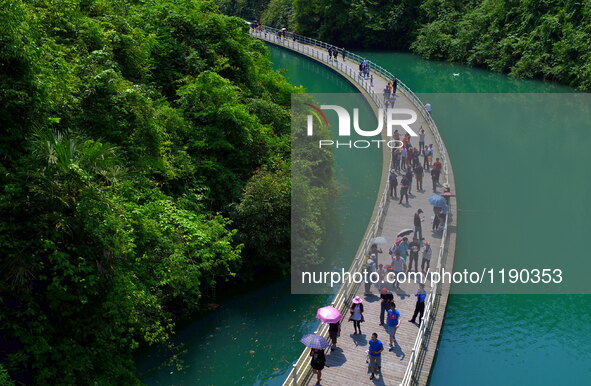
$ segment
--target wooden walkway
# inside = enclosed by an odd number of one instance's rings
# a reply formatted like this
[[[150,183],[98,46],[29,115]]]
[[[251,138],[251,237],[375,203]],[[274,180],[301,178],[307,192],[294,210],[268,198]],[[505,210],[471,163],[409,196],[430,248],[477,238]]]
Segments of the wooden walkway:
[[[409,322],[414,310],[416,299],[414,295],[419,286],[414,284],[402,284],[400,290],[394,291],[392,284],[372,285],[371,295],[365,295],[364,285],[360,286],[357,293],[364,301],[364,311],[365,322],[361,324],[362,334],[354,335],[352,322],[343,321],[341,334],[335,351],[331,352],[327,351],[327,367],[322,373],[322,385],[397,385],[401,383],[419,330],[418,325]],[[381,235],[387,238],[390,244],[394,241],[396,234],[403,229],[413,228],[414,213],[419,209],[423,210],[424,221],[422,227],[424,239],[430,242],[433,250],[432,268],[436,267],[441,239],[441,233],[431,233],[431,221],[433,210],[427,199],[433,193],[430,173],[426,170],[423,180],[423,190],[418,191],[414,177],[408,203],[399,204],[398,200],[390,199],[387,203],[381,227]],[[366,90],[358,83],[358,63],[348,60],[343,61],[340,55],[337,63],[325,63],[327,52],[321,48],[292,41],[287,44],[269,33],[254,36],[300,53],[331,68],[347,79],[363,93],[377,112],[377,107]],[[427,384],[438,341],[450,286],[443,286],[443,290],[437,301],[437,311],[429,326],[426,338],[424,355],[420,357],[418,369],[413,384]],[[389,338],[385,326],[379,326],[380,300],[379,289],[386,286],[394,295],[394,300],[401,315],[401,324],[396,335],[398,343],[392,351],[388,351]],[[382,373],[375,380],[369,380],[369,370],[366,362],[367,356],[368,342],[373,332],[377,333],[385,348],[382,354]],[[448,258],[443,265],[447,270],[452,270],[455,247],[456,211],[455,198],[451,200],[452,211],[448,220],[447,253]],[[421,127],[425,129],[426,136],[425,145],[433,144],[435,151],[434,161],[439,155],[436,142],[423,116],[418,113],[418,119],[411,127],[418,133]],[[415,104],[399,89],[395,107],[416,110]],[[388,81],[372,71],[373,77],[373,91],[380,96]],[[381,186],[382,190],[388,177],[390,165],[390,149],[384,149],[384,167]],[[378,264],[389,264],[390,260],[388,250],[391,245],[382,245],[383,253],[379,255]],[[453,193],[455,191],[451,163],[448,162],[448,182]],[[418,137],[413,137],[411,143],[418,148]],[[312,385],[316,384],[316,375],[307,384]],[[428,292],[431,286],[428,280],[425,288]],[[442,174],[440,182],[445,183],[445,178]],[[419,270],[422,257],[422,253],[419,259]],[[442,191],[440,185],[436,191]]]

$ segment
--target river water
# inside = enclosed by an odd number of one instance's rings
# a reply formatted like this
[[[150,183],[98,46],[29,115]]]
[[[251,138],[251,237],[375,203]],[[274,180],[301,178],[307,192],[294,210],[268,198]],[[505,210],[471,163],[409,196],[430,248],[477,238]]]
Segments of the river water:
[[[586,384],[591,374],[591,296],[575,295],[450,295],[439,348],[430,383],[434,385],[507,385]],[[166,349],[152,349],[138,357],[138,368],[145,383],[153,385],[222,385],[281,384],[302,348],[298,341],[300,336],[316,329],[315,310],[330,301],[330,296],[290,295],[289,282],[276,282],[226,301],[213,313],[186,326],[177,333],[175,341],[186,349],[179,356],[187,367],[180,372],[168,365],[171,355]],[[573,92],[569,88],[537,81],[524,81],[489,72],[446,63],[428,62],[410,54],[398,53],[364,52],[365,56],[394,73],[417,93],[516,93]],[[460,262],[473,250],[489,243],[490,218],[478,214],[478,201],[470,201],[469,197],[482,194],[478,187],[487,185],[488,179],[505,179],[505,169],[495,169],[484,180],[476,154],[461,145],[464,139],[462,128],[439,123],[451,157],[459,196],[459,206],[468,205],[473,212],[460,212],[456,258]],[[286,69],[285,75],[291,83],[303,85],[309,92],[354,92],[353,88],[339,76],[318,64],[278,48],[270,47],[272,61],[277,69]],[[346,186],[337,206],[352,204],[350,208],[357,215],[349,217],[344,238],[360,239],[367,224],[377,189],[380,159],[377,153],[369,165],[372,176],[364,182],[364,188],[370,187],[370,194],[361,195],[352,188],[350,173],[356,169],[337,158],[337,179]],[[523,216],[518,223],[507,225],[507,233],[519,232],[521,240],[539,240],[540,228],[536,216]],[[569,212],[578,207],[584,212],[586,202],[572,200],[567,192],[547,190],[535,198],[537,205],[554,200],[563,204]],[[568,228],[577,239],[558,238],[550,242],[559,251],[567,244],[578,243],[589,223],[586,216],[573,216]],[[581,168],[563,168],[559,181],[577,181],[584,192],[589,191],[589,182],[580,178]],[[510,212],[520,204],[502,201],[487,204],[487,211]],[[473,131],[470,139],[474,144],[487,147],[487,132]],[[542,169],[531,168],[529,180],[548,179],[547,173]],[[517,152],[512,162],[532,162],[526,152]],[[584,133],[577,133],[583,144],[590,144]],[[529,188],[516,180],[516,190]],[[538,137],[538,145],[551,136]],[[574,156],[569,162],[585,163]]]

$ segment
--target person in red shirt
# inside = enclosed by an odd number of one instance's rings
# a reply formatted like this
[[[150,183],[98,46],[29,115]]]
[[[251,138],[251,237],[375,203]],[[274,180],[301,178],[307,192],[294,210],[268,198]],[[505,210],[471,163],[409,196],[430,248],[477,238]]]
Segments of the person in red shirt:
[[[442,170],[442,164],[439,159],[440,158],[436,158],[436,160],[433,164],[433,168],[436,172],[436,183],[439,184],[439,177]]]

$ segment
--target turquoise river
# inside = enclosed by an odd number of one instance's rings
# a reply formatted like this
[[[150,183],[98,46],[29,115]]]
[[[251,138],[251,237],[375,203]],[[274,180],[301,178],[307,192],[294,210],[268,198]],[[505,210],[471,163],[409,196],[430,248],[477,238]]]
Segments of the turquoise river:
[[[447,121],[434,103],[433,113],[452,159],[458,197],[458,233],[455,261],[465,264],[474,252],[481,252],[484,259],[494,259],[495,254],[527,253],[545,260],[586,258],[585,233],[591,228],[586,201],[591,195],[591,185],[584,156],[591,145],[591,135],[588,130],[560,133],[560,142],[556,145],[557,133],[550,130],[518,134],[513,141],[493,141],[489,130],[462,127],[461,120]],[[450,295],[437,355],[430,380],[431,385],[525,385],[588,384],[591,369],[591,295],[460,295]],[[180,351],[156,348],[142,352],[136,361],[144,382],[150,385],[280,385],[302,349],[298,338],[316,328],[315,309],[331,301],[328,295],[291,295],[288,281],[271,282],[223,301],[215,311],[180,328],[174,340]],[[427,93],[570,93],[572,89],[543,82],[518,80],[507,76],[447,63],[429,62],[407,53],[362,52],[365,56],[394,73],[425,100]],[[334,235],[342,255],[352,257],[369,219],[379,185],[381,153],[373,151],[360,160],[336,156],[336,177],[342,189],[334,204],[342,217],[334,219],[342,224]],[[294,84],[303,86],[310,93],[345,93],[356,91],[344,79],[319,64],[276,47],[269,47],[273,64]],[[509,136],[501,124],[494,134],[500,138]],[[170,363],[182,360],[184,368],[179,370]],[[496,199],[497,192],[512,195],[506,199]],[[530,148],[546,150],[532,152]]]

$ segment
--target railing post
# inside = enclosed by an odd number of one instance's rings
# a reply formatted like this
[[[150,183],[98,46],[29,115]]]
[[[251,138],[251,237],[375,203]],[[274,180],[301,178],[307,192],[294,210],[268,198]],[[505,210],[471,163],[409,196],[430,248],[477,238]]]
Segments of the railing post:
[[[293,386],[297,386],[297,367],[295,363],[294,362],[292,369],[292,373],[293,375],[292,380],[292,384]]]

